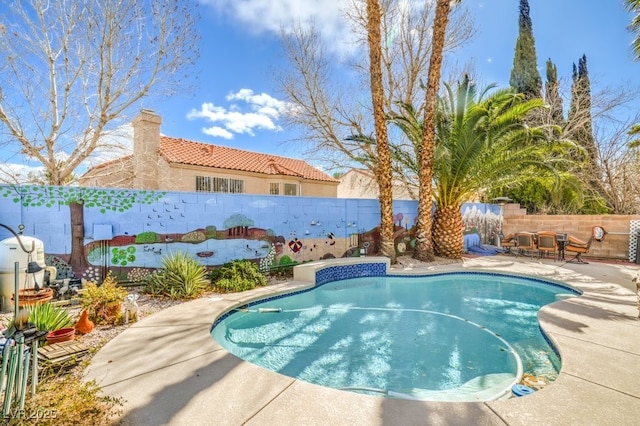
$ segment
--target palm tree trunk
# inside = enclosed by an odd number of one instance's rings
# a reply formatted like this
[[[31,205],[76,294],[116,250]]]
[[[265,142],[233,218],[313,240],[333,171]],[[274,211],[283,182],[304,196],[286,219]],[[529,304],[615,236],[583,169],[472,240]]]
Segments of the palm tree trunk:
[[[423,124],[423,136],[420,153],[418,218],[416,236],[417,240],[413,258],[424,261],[434,261],[432,234],[432,197],[433,165],[435,146],[435,121],[436,105],[440,79],[443,52],[446,32],[451,6],[450,0],[437,0],[433,33],[432,51],[431,53],[426,94],[425,114]]]
[[[370,60],[371,88],[378,160],[375,172],[379,188],[379,198],[381,219],[380,230],[380,241],[382,255],[389,257],[392,264],[396,262],[394,242],[394,231],[392,197],[392,183],[391,160],[388,139],[386,120],[386,115],[384,109],[384,90],[381,66],[381,8],[378,0],[367,0],[367,26]]]
[[[452,259],[461,259],[464,250],[463,235],[464,226],[461,212],[459,206],[447,206],[442,208],[438,208],[434,214],[433,227],[433,240],[435,255]]]

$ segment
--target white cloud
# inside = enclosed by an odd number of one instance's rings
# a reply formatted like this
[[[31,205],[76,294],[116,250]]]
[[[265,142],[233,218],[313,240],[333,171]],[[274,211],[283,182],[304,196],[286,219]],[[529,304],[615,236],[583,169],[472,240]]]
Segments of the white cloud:
[[[44,172],[44,167],[40,166],[29,166],[21,164],[1,162],[0,165],[0,183],[17,184],[24,184],[30,182],[29,175],[39,175]]]
[[[233,133],[232,133],[225,129],[217,126],[214,126],[206,128],[208,127],[202,129],[202,132],[210,136],[223,138],[228,140],[233,139]]]
[[[202,129],[205,134],[226,139],[232,139],[235,134],[246,134],[254,136],[254,130],[282,131],[282,129],[276,122],[289,108],[287,103],[276,99],[266,93],[256,94],[250,89],[242,89],[226,96],[226,101],[232,102],[226,107],[218,106],[211,102],[203,103],[199,109],[192,109],[186,117],[191,120],[204,119],[212,125]]]
[[[242,1],[234,0],[204,0],[203,4],[208,4],[217,9],[221,14],[229,16],[242,24],[243,28],[258,32],[268,32],[279,35],[282,30],[289,32],[296,24],[309,25],[312,21],[329,48],[339,52],[350,51],[353,47],[354,35],[349,27],[349,23],[342,12],[353,4],[350,0],[246,0]]]

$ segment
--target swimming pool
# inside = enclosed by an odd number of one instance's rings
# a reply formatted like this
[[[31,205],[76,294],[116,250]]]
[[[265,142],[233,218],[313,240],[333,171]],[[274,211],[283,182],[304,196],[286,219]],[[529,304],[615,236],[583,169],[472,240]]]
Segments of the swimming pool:
[[[355,278],[326,283],[308,290],[255,302],[222,316],[213,326],[212,337],[234,355],[268,369],[315,384],[352,391],[408,399],[454,401],[472,401],[496,399],[508,393],[524,372],[554,380],[560,368],[560,358],[539,329],[536,312],[543,306],[564,297],[578,294],[571,288],[537,279],[486,273],[459,272],[419,276],[390,276]]]

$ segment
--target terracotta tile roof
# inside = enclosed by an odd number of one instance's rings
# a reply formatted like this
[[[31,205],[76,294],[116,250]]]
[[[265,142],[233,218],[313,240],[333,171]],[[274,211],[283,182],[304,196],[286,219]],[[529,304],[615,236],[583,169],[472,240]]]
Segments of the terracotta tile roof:
[[[271,175],[280,175],[293,176],[313,180],[333,182],[338,181],[302,160],[248,151],[176,138],[161,136],[159,152],[170,163],[177,163],[266,174]]]
[[[124,162],[132,159],[134,155],[126,155],[126,156],[109,160],[91,167],[88,170],[85,174],[89,172],[89,171],[94,172],[103,169],[107,168],[110,166]]]

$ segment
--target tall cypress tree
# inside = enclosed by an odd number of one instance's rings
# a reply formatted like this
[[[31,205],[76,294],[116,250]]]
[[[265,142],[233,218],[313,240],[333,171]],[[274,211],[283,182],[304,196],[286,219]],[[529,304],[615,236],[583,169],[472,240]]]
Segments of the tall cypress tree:
[[[510,84],[518,93],[524,94],[527,99],[540,98],[542,94],[542,80],[537,68],[537,59],[530,15],[528,0],[520,0],[519,27],[519,34],[516,43],[513,63],[513,67],[511,71]]]
[[[578,143],[587,151],[590,163],[595,163],[597,159],[597,155],[593,131],[591,111],[591,92],[590,81],[587,68],[587,59],[585,54],[579,60],[577,65],[573,63],[571,98],[568,121],[569,133],[569,137]]]
[[[601,212],[606,203],[600,195],[604,190],[601,179],[602,171],[598,162],[598,155],[594,137],[591,110],[591,92],[590,81],[587,68],[587,58],[584,54],[579,60],[577,65],[573,64],[571,96],[571,101],[567,126],[567,136],[585,149],[586,153],[586,161],[582,169],[583,181],[590,190],[586,197],[583,213]]]
[[[564,127],[563,99],[560,95],[560,86],[557,74],[557,67],[549,58],[546,63],[546,76],[545,99],[546,103],[550,106],[550,111],[549,113],[552,124]]]

